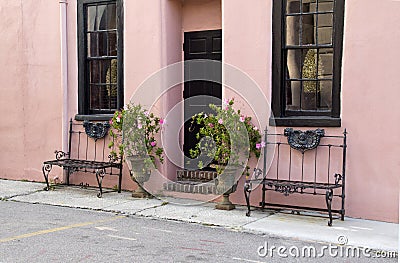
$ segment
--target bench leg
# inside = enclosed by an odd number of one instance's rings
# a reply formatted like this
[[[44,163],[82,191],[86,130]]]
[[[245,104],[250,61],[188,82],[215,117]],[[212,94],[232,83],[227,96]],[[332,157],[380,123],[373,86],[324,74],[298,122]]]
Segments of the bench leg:
[[[119,176],[118,191],[118,193],[121,193],[122,179],[122,166],[120,169]]]
[[[333,191],[334,190],[330,189],[326,191],[326,201],[329,217],[328,226],[332,226],[332,212],[331,207],[333,196]]]
[[[341,212],[341,221],[344,221],[345,211],[345,206],[344,202],[345,194],[343,188],[342,189],[342,193],[341,197],[342,199],[341,210],[340,214]]]
[[[102,182],[104,178],[105,174],[105,169],[96,169],[96,177],[99,187],[99,191],[100,191],[97,195],[98,198],[101,198],[103,193],[102,188]]]
[[[248,211],[246,212],[246,216],[250,216],[250,200],[249,200],[250,198],[251,188],[249,184],[246,184],[244,187],[244,193],[246,201]]]
[[[265,203],[266,187],[264,182],[263,181],[262,190],[262,196],[261,209],[264,210],[265,208]]]
[[[50,164],[43,164],[42,169],[42,170],[45,180],[47,186],[43,189],[46,191],[48,191],[50,189],[48,176],[50,172],[52,169],[52,165]]]
[[[70,183],[70,179],[71,171],[69,166],[67,169],[66,167],[66,184],[69,185]]]

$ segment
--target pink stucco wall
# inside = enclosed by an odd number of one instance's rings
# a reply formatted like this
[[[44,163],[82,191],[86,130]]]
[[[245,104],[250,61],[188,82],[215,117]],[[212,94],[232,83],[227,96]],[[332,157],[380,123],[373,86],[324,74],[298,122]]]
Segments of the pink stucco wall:
[[[61,147],[61,119],[62,109],[60,77],[59,1],[37,0],[3,0],[0,4],[0,15],[2,19],[0,30],[2,37],[0,56],[2,62],[0,66],[1,92],[1,101],[0,106],[3,116],[0,126],[0,143],[2,150],[0,156],[0,178],[23,179],[42,181],[41,165],[43,160],[52,157],[55,149]]]
[[[221,29],[222,25],[221,16],[222,16],[221,7],[221,0],[201,0],[203,1],[195,0],[184,0],[182,4],[182,32],[197,31],[206,30]]]
[[[346,204],[346,214],[353,217],[398,222],[399,210],[398,202],[400,162],[398,157],[400,138],[396,132],[399,128],[400,111],[395,108],[399,96],[398,59],[400,55],[400,32],[399,1],[353,0],[346,1],[341,106],[342,114],[342,128],[325,128],[327,132],[341,132],[344,126],[349,131],[348,150]],[[43,181],[41,167],[43,160],[52,158],[54,149],[62,149],[62,97],[60,67],[61,61],[60,54],[59,1],[37,0],[4,0],[0,3],[1,29],[3,41],[0,56],[3,62],[0,66],[1,98],[0,108],[4,114],[0,127],[0,144],[3,150],[0,156],[1,178]],[[223,61],[236,67],[250,76],[258,85],[268,100],[271,96],[272,16],[272,1],[254,0],[248,3],[241,0],[184,0],[163,0],[157,1],[136,0],[124,2],[124,43],[125,103],[129,101],[136,88],[153,73],[165,66],[182,60],[183,32],[223,28]],[[70,0],[68,7],[68,118],[74,117],[77,112],[77,80],[78,76],[77,49],[76,1]],[[164,113],[181,100],[182,87],[178,86],[159,100],[158,104]],[[125,168],[123,182],[124,189],[132,189],[136,187]],[[168,163],[161,169],[168,174],[168,178],[173,178],[176,167]],[[244,198],[241,190],[232,195],[233,202],[244,204]],[[260,114],[262,126],[266,124],[269,116],[267,109],[265,114]],[[105,186],[113,186],[117,180],[105,178]],[[245,86],[236,91],[252,98]],[[72,178],[72,182],[78,183],[83,180],[79,175]],[[234,93],[226,89],[223,97],[231,97]],[[83,179],[95,186],[95,177]]]
[[[398,221],[398,201],[400,165],[399,151],[400,139],[396,132],[400,126],[400,111],[396,107],[400,91],[400,80],[398,76],[398,65],[400,38],[399,18],[400,1],[390,1],[358,0],[356,1],[346,1],[346,10],[342,88],[342,126],[348,128],[349,134],[349,144],[347,202],[348,211],[352,216],[390,221]],[[365,17],[369,17],[366,24]]]

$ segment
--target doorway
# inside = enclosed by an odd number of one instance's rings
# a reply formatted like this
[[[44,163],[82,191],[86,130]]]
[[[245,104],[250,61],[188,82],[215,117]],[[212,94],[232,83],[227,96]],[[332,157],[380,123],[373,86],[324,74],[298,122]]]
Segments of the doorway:
[[[204,60],[204,67],[200,62],[200,66],[192,67],[186,64],[184,70],[185,80],[191,79],[195,76],[204,76],[206,80],[209,78],[216,81],[199,80],[185,81],[184,87],[183,98],[185,100],[184,107],[184,119],[187,120],[184,125],[184,143],[183,148],[185,156],[190,157],[190,149],[193,149],[198,141],[195,137],[201,127],[191,124],[191,117],[196,114],[201,112],[210,113],[209,104],[221,105],[222,99],[222,70],[221,63],[215,68],[215,64],[211,68]],[[184,32],[184,58],[185,62],[191,60],[197,59],[222,61],[222,30],[212,30],[189,32]]]

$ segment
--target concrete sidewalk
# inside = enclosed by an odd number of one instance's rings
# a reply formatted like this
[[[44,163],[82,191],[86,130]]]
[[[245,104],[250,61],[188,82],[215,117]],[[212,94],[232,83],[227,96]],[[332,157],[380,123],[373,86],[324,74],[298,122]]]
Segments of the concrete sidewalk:
[[[296,239],[304,241],[313,241],[327,243],[338,244],[344,240],[351,246],[364,247],[376,250],[397,251],[399,240],[398,236],[399,230],[399,224],[349,218],[345,218],[346,221],[334,220],[332,228],[327,226],[327,218],[316,215],[295,215],[270,211],[252,211],[251,217],[245,217],[246,208],[238,205],[237,209],[230,211],[214,210],[214,204],[206,203],[195,205],[180,205],[182,200],[177,199],[167,202],[156,199],[133,199],[130,192],[123,192],[119,194],[115,192],[103,194],[103,198],[96,198],[97,190],[60,186],[51,191],[42,191],[45,185],[41,183],[24,182],[18,181],[0,180],[0,200],[6,200],[30,203],[35,203],[112,212],[124,214],[171,220],[175,220],[206,225],[219,226],[239,231]]]

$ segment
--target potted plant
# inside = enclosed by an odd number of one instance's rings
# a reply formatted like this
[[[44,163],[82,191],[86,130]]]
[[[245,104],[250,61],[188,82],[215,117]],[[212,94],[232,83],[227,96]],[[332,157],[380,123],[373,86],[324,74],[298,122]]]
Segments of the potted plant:
[[[239,177],[243,174],[248,175],[249,168],[247,165],[248,160],[253,156],[259,159],[261,144],[261,135],[259,129],[251,123],[251,117],[243,115],[240,110],[235,110],[233,106],[234,104],[234,99],[229,100],[224,100],[222,107],[212,104],[208,105],[216,114],[210,114],[200,113],[192,117],[192,125],[196,124],[200,126],[200,129],[196,136],[199,141],[194,148],[189,151],[192,158],[197,158],[201,155],[205,155],[214,161],[209,166],[215,169],[218,175],[215,181],[217,193],[224,195],[222,201],[216,205],[217,209],[229,210],[234,209],[234,205],[229,201],[229,195],[235,191]],[[199,169],[204,169],[206,164],[199,161],[197,165]]]
[[[149,180],[151,171],[156,168],[157,161],[163,164],[163,148],[159,146],[156,139],[160,131],[164,120],[147,111],[142,105],[130,103],[126,107],[126,109],[120,111],[116,111],[110,123],[113,129],[109,130],[114,139],[109,146],[113,146],[118,139],[115,130],[122,132],[122,139],[119,140],[119,153],[112,152],[115,156],[120,155],[124,156],[130,170],[132,179],[138,184],[138,188],[132,193],[132,197],[143,198],[149,197],[149,195],[142,185]]]

